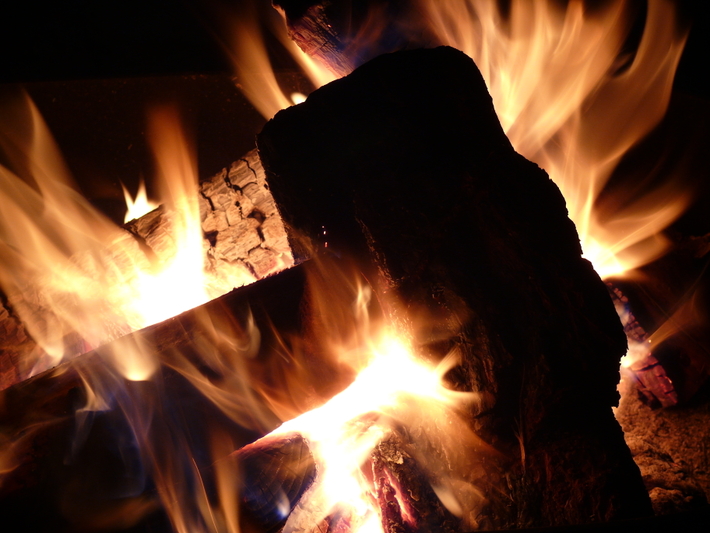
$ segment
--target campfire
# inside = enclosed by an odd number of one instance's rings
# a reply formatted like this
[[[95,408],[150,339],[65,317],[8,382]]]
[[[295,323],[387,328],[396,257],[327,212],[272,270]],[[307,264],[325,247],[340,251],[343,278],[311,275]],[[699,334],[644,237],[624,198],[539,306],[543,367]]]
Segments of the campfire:
[[[662,233],[690,204],[690,191],[665,182],[635,191],[620,177],[627,153],[651,133],[666,113],[685,37],[671,3],[582,3],[465,1],[372,2],[351,12],[340,2],[278,2],[221,19],[240,87],[268,122],[257,130],[256,147],[236,154],[230,166],[202,180],[179,109],[165,104],[151,106],[145,125],[155,170],[150,183],[160,202],[123,185],[128,212],[123,223],[113,221],[79,194],[37,106],[25,92],[6,102],[6,123],[0,133],[2,216],[2,429],[0,445],[0,498],[5,514],[19,515],[39,506],[37,528],[78,531],[443,532],[558,526],[645,518],[664,509],[685,510],[708,502],[693,480],[650,486],[649,468],[680,468],[672,460],[649,463],[650,449],[633,430],[644,408],[688,403],[707,377],[703,346],[672,341],[699,328],[699,292],[691,293],[670,312],[653,314],[653,302],[672,299],[671,290],[648,296],[650,265],[677,265],[708,250],[706,238],[669,238]],[[290,51],[304,73],[297,90],[283,90],[269,64],[264,40]],[[246,15],[267,17],[264,27]]]

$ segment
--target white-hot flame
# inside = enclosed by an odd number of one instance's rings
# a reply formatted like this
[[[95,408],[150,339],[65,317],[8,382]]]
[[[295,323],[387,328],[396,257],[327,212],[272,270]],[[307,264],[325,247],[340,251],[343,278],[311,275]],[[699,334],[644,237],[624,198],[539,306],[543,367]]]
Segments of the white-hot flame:
[[[352,383],[325,403],[281,425],[271,435],[298,433],[306,438],[316,461],[318,474],[313,486],[288,518],[283,532],[299,531],[304,526],[312,527],[333,514],[347,516],[352,533],[382,532],[380,512],[376,503],[376,489],[366,473],[373,450],[398,424],[404,427],[429,447],[436,447],[455,464],[454,456],[468,449],[473,433],[457,413],[475,401],[476,394],[453,391],[444,385],[444,376],[458,361],[453,354],[437,364],[428,363],[417,356],[406,334],[369,317],[370,291],[362,286],[354,296],[351,318],[356,329],[351,339],[331,340],[334,357],[341,363],[358,371]],[[334,308],[333,294],[326,297],[322,294],[325,315],[321,320],[333,320],[340,315]],[[464,512],[462,504],[454,497],[447,499],[451,510],[461,516]],[[451,446],[441,434],[451,433]],[[470,482],[460,479],[461,486],[470,486]],[[429,468],[431,464],[421,464],[421,468]],[[476,514],[468,507],[465,512]]]
[[[135,199],[123,184],[121,184],[127,208],[124,218],[124,222],[128,222],[137,219],[153,210],[157,208],[158,204],[149,200],[147,196],[145,182],[141,179]]]

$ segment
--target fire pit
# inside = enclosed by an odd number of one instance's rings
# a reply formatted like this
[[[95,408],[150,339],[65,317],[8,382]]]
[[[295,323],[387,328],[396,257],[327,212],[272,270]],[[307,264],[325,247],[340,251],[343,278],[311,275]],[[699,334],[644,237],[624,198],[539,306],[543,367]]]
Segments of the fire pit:
[[[379,146],[388,154],[413,142],[392,143],[392,131],[416,137],[417,128],[399,130],[418,105],[390,97],[388,106],[376,102],[408,74],[396,77],[370,96],[367,79],[382,80],[401,67],[403,73],[432,72],[445,83],[449,73],[467,72],[467,67],[444,68],[453,50],[401,54],[414,60],[378,58],[347,79],[321,91],[301,107],[282,113],[263,130],[258,143],[267,178],[286,220],[297,261],[324,251],[327,257],[270,278],[213,304],[208,322],[199,309],[147,331],[123,337],[55,373],[12,388],[5,396],[7,406],[29,405],[56,397],[47,413],[55,417],[48,430],[23,415],[7,418],[7,427],[18,428],[4,463],[11,473],[3,506],[20,509],[36,493],[61,494],[59,506],[37,521],[69,520],[66,526],[85,530],[126,527],[167,527],[162,515],[150,514],[158,497],[170,514],[172,528],[236,528],[239,479],[249,480],[242,500],[242,528],[279,529],[295,506],[285,528],[322,527],[337,532],[372,526],[372,516],[342,506],[333,511],[318,499],[319,476],[308,466],[321,448],[318,431],[300,426],[300,416],[252,452],[229,453],[300,413],[310,413],[328,399],[346,398],[348,384],[380,346],[353,349],[361,359],[332,359],[332,336],[346,347],[354,326],[333,321],[329,312],[356,320],[389,321],[412,345],[386,342],[388,354],[403,354],[393,369],[378,372],[392,379],[407,366],[412,350],[442,382],[404,380],[402,392],[409,406],[379,413],[354,392],[361,409],[349,421],[358,438],[377,443],[361,473],[387,530],[455,530],[486,526],[580,523],[575,513],[596,513],[596,520],[644,514],[643,488],[607,410],[613,401],[614,366],[588,364],[574,354],[568,361],[550,354],[589,350],[613,359],[623,353],[605,289],[575,253],[564,217],[546,227],[561,205],[554,189],[536,185],[523,195],[510,186],[505,196],[488,184],[526,174],[530,183],[546,183],[523,162],[481,166],[497,179],[459,178],[484,159],[475,150],[465,169],[456,162],[467,134],[450,137],[429,132],[439,144],[422,144],[419,154],[383,159],[374,156]],[[73,482],[89,474],[79,466],[61,490],[50,487],[57,478],[31,477],[64,454],[72,465],[94,453],[120,454],[125,481],[107,456],[84,464],[107,464],[108,473],[90,497]],[[551,319],[527,328],[548,311],[525,312],[525,286],[537,287],[547,310],[556,308],[560,289],[540,280],[548,276],[583,303],[566,316],[572,327],[552,326],[550,331],[575,331],[575,347],[544,332]],[[262,239],[271,213],[256,205],[239,176],[239,163],[201,189],[212,209],[220,195],[253,205],[240,214]],[[147,341],[162,365],[119,377],[103,363]],[[329,130],[369,121],[371,106],[377,109],[374,132],[356,134],[345,146],[357,155],[339,154]],[[428,433],[426,416],[413,414],[427,393],[435,409],[431,423],[459,427],[457,445]],[[453,95],[426,124],[445,118],[447,106],[458,106],[463,123],[486,123],[485,112],[472,116]],[[508,143],[492,125],[473,146],[489,155]],[[551,452],[597,477],[593,489],[573,469],[551,470]],[[457,195],[491,215],[477,220],[448,201]],[[509,245],[525,232],[524,248],[546,236],[521,263]],[[226,242],[219,233],[233,226],[226,211],[227,226],[205,232],[210,250]],[[409,191],[404,175],[442,173],[435,189],[418,177]],[[548,206],[525,227],[516,222],[529,204]],[[588,318],[609,340],[588,342],[581,326]],[[131,230],[151,249],[156,221]],[[330,254],[355,256],[357,276],[346,278],[334,273],[352,268]],[[545,254],[546,247],[570,258],[561,274]],[[546,357],[531,360],[514,370],[521,354],[536,353],[536,345]],[[411,164],[423,155],[446,154],[437,164]],[[255,175],[260,173],[253,155],[245,155],[242,167]],[[429,222],[448,218],[455,225],[450,234]],[[188,451],[187,463],[167,452],[166,441],[175,449]],[[292,477],[277,474],[295,455],[305,467],[286,466]],[[45,444],[69,438],[78,435],[69,449]],[[186,498],[200,511],[198,522],[182,504]],[[392,101],[407,113],[391,121]],[[600,443],[589,442],[602,427],[610,430]],[[476,244],[477,256],[450,243]],[[572,459],[592,455],[603,449],[601,462]],[[400,199],[406,213],[394,214],[392,197]],[[114,503],[102,509],[102,490],[109,492]],[[486,257],[497,257],[498,270],[485,268]],[[453,457],[459,453],[466,464],[457,473]],[[355,111],[339,107],[350,93]],[[261,240],[245,250],[272,249]],[[587,428],[572,420],[585,411]],[[507,277],[509,272],[528,270],[537,274]],[[376,176],[382,172],[395,176],[390,184]],[[428,315],[423,327],[410,313]],[[259,278],[258,263],[255,258],[248,269]],[[493,354],[488,364],[475,346]],[[305,137],[289,142],[290,128]],[[249,374],[250,385],[232,375]],[[505,238],[488,232],[504,227]],[[340,182],[326,178],[336,168]],[[600,388],[583,385],[592,376]],[[529,334],[515,341],[518,327]],[[304,435],[306,448],[291,436]],[[566,485],[563,499],[554,487]],[[154,381],[143,381],[161,367]],[[75,416],[61,419],[79,406]],[[239,390],[239,401],[228,398]]]

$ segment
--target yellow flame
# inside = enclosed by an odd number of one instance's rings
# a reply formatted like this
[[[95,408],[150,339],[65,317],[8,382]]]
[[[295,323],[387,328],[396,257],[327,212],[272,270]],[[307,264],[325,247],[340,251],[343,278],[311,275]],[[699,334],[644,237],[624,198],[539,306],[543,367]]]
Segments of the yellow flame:
[[[155,209],[158,207],[158,203],[153,202],[148,199],[144,181],[141,179],[135,199],[133,198],[125,186],[121,184],[127,208],[127,211],[124,218],[124,222],[128,222],[137,219]]]
[[[312,334],[323,346],[319,348],[307,343],[318,354],[328,354],[338,371],[333,380],[344,379],[349,382],[341,391],[314,408],[306,407],[303,413],[280,426],[271,435],[299,433],[306,438],[318,466],[318,474],[313,486],[288,518],[284,531],[296,531],[305,526],[311,527],[336,511],[349,516],[351,530],[362,532],[383,531],[372,482],[363,471],[375,447],[392,430],[393,422],[406,428],[416,441],[412,446],[417,449],[438,449],[436,453],[420,457],[424,471],[435,466],[441,458],[430,456],[438,453],[455,465],[459,456],[475,454],[482,447],[458,412],[471,408],[477,399],[477,394],[453,391],[444,385],[444,375],[459,362],[454,353],[437,364],[423,360],[412,343],[412,335],[392,323],[390,318],[380,313],[371,314],[380,305],[372,299],[371,289],[339,270],[339,265],[321,258],[309,265],[309,315],[313,317]],[[456,473],[438,465],[440,471],[438,491],[445,496],[443,503],[459,516],[474,516],[483,498],[476,492],[469,477],[474,472]],[[304,390],[299,391],[300,396],[308,394],[309,380],[317,386],[318,370],[329,364],[327,360],[320,360],[314,376],[295,374]],[[475,493],[475,498],[462,497]]]
[[[614,213],[600,213],[594,203],[622,156],[654,128],[666,112],[675,72],[687,34],[679,32],[674,6],[667,1],[649,2],[643,35],[634,55],[626,57],[621,53],[630,25],[628,2],[608,2],[596,9],[586,8],[582,0],[572,0],[565,6],[557,2],[532,2],[513,0],[508,17],[501,15],[495,0],[445,0],[423,2],[432,27],[443,43],[459,48],[475,59],[488,85],[501,123],[517,151],[546,169],[566,198],[570,216],[577,226],[585,253],[602,277],[619,276],[658,257],[665,248],[664,240],[654,237],[681,214],[688,202],[687,194],[667,188],[661,194],[650,192],[640,197],[628,208]]]
[[[197,200],[197,179],[194,161],[175,111],[165,108],[154,111],[149,124],[149,132],[159,171],[159,178],[171,234],[165,236],[164,246],[148,257],[134,238],[92,207],[77,191],[48,130],[34,104],[24,95],[21,100],[8,106],[5,116],[16,120],[4,123],[0,143],[10,167],[0,166],[0,197],[3,207],[0,217],[0,286],[28,332],[46,354],[36,360],[20,362],[37,373],[55,365],[66,355],[74,356],[125,334],[163,320],[207,301],[202,231]],[[127,348],[115,362],[123,374],[133,379],[147,379],[156,367],[139,349]]]
[[[283,22],[273,9],[259,11],[259,5],[250,0],[242,4],[243,11],[232,16],[219,15],[226,21],[225,34],[227,35],[225,48],[232,60],[238,86],[256,109],[267,119],[272,117],[280,110],[303,101],[305,97],[301,92],[287,92],[279,82],[273,68],[266,42],[267,35],[274,36],[288,52],[315,88],[319,87],[336,79],[335,75],[301,50],[290,38]]]
[[[567,202],[569,213],[579,232],[584,253],[602,277],[623,276],[663,254],[668,242],[659,234],[682,213],[689,201],[688,193],[667,186],[659,191],[646,191],[622,210],[604,211],[596,200],[622,157],[657,125],[667,110],[674,75],[687,34],[680,30],[673,4],[666,0],[648,2],[643,34],[635,51],[624,50],[633,17],[631,2],[623,0],[602,3],[592,9],[581,0],[567,2],[514,0],[503,15],[496,0],[417,0],[423,17],[409,28],[414,43],[424,28],[434,34],[440,43],[460,49],[474,59],[486,81],[502,124],[516,150],[545,169],[561,190]],[[292,102],[279,88],[256,25],[246,17],[235,30],[233,53],[244,92],[267,119]],[[329,70],[316,64],[289,40],[282,23],[281,29],[271,28],[318,88],[333,77]]]
[[[176,111],[172,108],[159,108],[152,112],[149,123],[149,137],[158,168],[158,180],[164,204],[171,213],[173,244],[171,257],[160,258],[162,263],[155,273],[139,272],[136,307],[141,311],[145,325],[156,323],[206,302],[209,298],[206,288],[206,280],[203,271],[204,264],[203,237],[199,209],[197,189],[198,180],[195,160],[189,149]]]

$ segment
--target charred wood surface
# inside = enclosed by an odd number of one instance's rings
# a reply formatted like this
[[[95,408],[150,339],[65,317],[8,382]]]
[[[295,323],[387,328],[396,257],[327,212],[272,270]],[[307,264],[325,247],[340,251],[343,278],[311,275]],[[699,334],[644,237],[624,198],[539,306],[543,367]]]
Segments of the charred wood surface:
[[[381,290],[395,290],[410,312],[429,315],[428,326],[415,329],[422,351],[440,357],[453,347],[464,351],[463,363],[448,376],[454,388],[479,392],[484,402],[470,418],[473,429],[506,458],[489,464],[488,485],[481,488],[492,500],[479,519],[488,527],[520,527],[602,521],[651,513],[647,494],[610,408],[617,403],[618,363],[627,346],[605,286],[581,254],[579,240],[560,193],[544,171],[515,152],[502,131],[480,73],[469,58],[451,48],[398,52],[378,57],[347,76],[314,92],[306,102],[278,113],[258,136],[258,148],[272,191],[288,227],[295,253],[299,253],[299,233],[307,233],[315,242],[327,239],[328,249],[356,255],[370,279],[381,278]]]
[[[226,293],[234,288],[274,274],[293,264],[286,234],[271,195],[265,182],[263,169],[255,149],[216,175],[200,184],[200,190],[195,192],[198,196],[202,229],[204,233],[204,251],[205,271],[209,280],[209,292],[215,297]],[[29,333],[16,310],[23,309],[22,316],[40,328],[54,313],[43,300],[41,290],[29,289],[0,300],[0,390],[50,367],[51,361]],[[128,279],[137,273],[130,270],[133,263],[137,262],[147,268],[169,263],[177,252],[174,231],[174,214],[161,207],[125,225],[125,230],[116,241],[107,245],[107,252],[116,261],[116,266]],[[88,350],[77,333],[65,338],[65,356],[68,360]],[[116,330],[116,337],[127,332]]]

